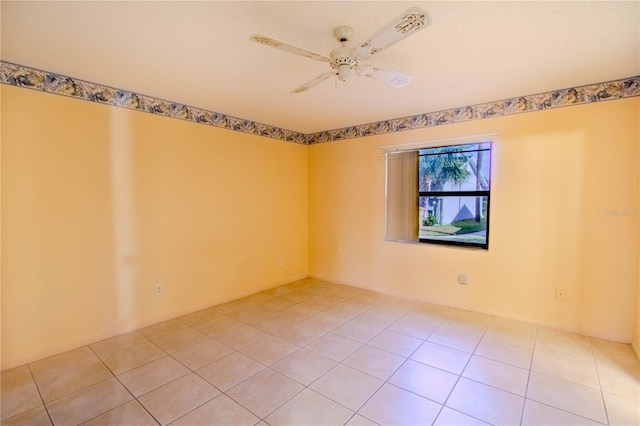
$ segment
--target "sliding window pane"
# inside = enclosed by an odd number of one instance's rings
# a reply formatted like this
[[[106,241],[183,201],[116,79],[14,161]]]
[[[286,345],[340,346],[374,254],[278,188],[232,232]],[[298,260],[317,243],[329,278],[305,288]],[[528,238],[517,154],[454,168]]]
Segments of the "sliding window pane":
[[[422,242],[438,242],[459,243],[482,246],[487,246],[487,238],[488,196],[461,196],[448,195],[444,196],[421,196],[419,200],[419,237]]]

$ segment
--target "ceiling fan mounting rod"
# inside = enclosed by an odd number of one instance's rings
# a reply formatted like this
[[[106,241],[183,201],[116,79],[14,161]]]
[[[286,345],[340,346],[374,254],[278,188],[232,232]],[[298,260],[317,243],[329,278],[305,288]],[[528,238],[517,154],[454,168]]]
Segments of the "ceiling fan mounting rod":
[[[349,77],[353,68],[358,66],[358,62],[355,56],[353,48],[347,47],[347,44],[353,31],[352,27],[345,26],[341,26],[334,29],[333,33],[336,38],[343,46],[333,50],[330,54],[331,62],[330,64],[333,69],[337,70],[338,79],[345,82]]]

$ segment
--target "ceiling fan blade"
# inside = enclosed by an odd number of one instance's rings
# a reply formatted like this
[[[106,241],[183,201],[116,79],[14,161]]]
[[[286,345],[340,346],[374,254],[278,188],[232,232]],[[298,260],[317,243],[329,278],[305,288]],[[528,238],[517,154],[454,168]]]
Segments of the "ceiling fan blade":
[[[331,62],[331,59],[328,57],[284,42],[268,37],[261,35],[253,35],[249,38],[253,41],[264,45],[276,48],[292,53],[300,55],[317,61],[326,62]]]
[[[431,23],[426,12],[416,7],[412,7],[370,37],[355,49],[356,54],[361,60],[369,57],[424,28]]]
[[[357,75],[369,77],[386,83],[397,88],[401,88],[407,85],[413,80],[413,76],[411,75],[398,72],[381,69],[376,67],[368,65],[357,69]]]
[[[334,72],[328,72],[322,74],[311,80],[298,87],[291,91],[291,93],[301,93],[306,91],[314,87],[327,79],[332,76],[337,74]]]

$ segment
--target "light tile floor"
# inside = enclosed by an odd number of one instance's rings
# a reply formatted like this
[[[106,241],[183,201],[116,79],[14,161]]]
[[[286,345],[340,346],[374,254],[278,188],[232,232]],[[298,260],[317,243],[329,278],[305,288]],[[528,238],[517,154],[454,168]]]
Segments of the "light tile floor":
[[[640,424],[640,365],[630,346],[458,309],[418,302],[308,278],[148,327],[2,372],[1,425],[168,425],[374,425],[461,425],[474,424],[537,425]]]

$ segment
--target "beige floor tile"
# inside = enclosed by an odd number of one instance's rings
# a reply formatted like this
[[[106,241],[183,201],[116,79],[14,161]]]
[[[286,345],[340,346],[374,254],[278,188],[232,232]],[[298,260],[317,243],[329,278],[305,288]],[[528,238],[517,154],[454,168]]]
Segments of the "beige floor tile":
[[[526,399],[522,423],[523,426],[537,426],[541,425],[556,426],[577,426],[598,425],[602,424],[592,420],[549,406],[532,400]]]
[[[552,354],[556,356],[567,356],[578,359],[593,360],[593,353],[590,340],[587,336],[560,330],[556,330],[539,326],[535,344],[535,351],[541,351]]]
[[[461,374],[472,354],[445,346],[430,342],[425,342],[412,354],[410,358],[437,368],[457,374]]]
[[[165,356],[119,375],[118,378],[134,396],[138,397],[189,373],[187,368],[169,356]]]
[[[226,392],[227,395],[259,417],[264,418],[303,389],[304,387],[298,383],[270,369],[266,369]]]
[[[337,364],[334,368],[310,385],[311,389],[347,407],[352,410],[357,410],[383,385],[383,381],[342,364]]]
[[[423,342],[422,340],[417,338],[393,331],[389,330],[384,330],[368,342],[369,345],[391,352],[404,357],[409,357]]]
[[[43,405],[23,412],[0,422],[0,426],[51,426],[52,424],[50,419]]]
[[[378,423],[377,423],[358,414],[355,414],[355,415],[351,417],[347,423],[344,425],[349,426],[378,426]]]
[[[33,381],[33,377],[27,365],[22,365],[14,368],[2,371],[0,375],[0,388],[3,390],[7,390],[12,387]]]
[[[337,403],[307,388],[288,401],[265,419],[270,425],[288,425],[292,426],[303,425],[339,425],[343,424],[353,415],[352,411]]]
[[[362,303],[352,300],[346,300],[336,304],[327,309],[326,308],[326,312],[336,315],[341,316],[345,318],[352,319],[356,317],[364,312],[371,307],[368,304]]]
[[[417,425],[432,424],[440,411],[441,405],[400,388],[389,384],[385,384],[376,393],[359,411],[360,414],[382,425]]]
[[[607,422],[602,393],[598,390],[567,381],[531,371],[527,394],[527,398],[554,407],[603,423]]]
[[[157,338],[165,334],[176,331],[181,329],[188,328],[188,325],[182,322],[175,319],[165,321],[143,328],[137,331],[145,337],[152,340]]]
[[[353,415],[352,411],[337,403],[307,388],[302,391],[265,419],[270,425],[288,425],[292,426],[301,425],[339,425],[343,424]]]
[[[529,376],[529,370],[524,369],[478,356],[473,356],[470,360],[462,375],[467,378],[525,397]]]
[[[365,311],[353,319],[375,327],[382,328],[386,328],[393,323],[399,319],[404,313],[394,312],[390,312],[387,310],[379,307],[375,307]]]
[[[121,426],[125,425],[146,426],[154,426],[158,424],[153,418],[140,404],[140,403],[134,400],[126,403],[90,420],[82,425],[85,426]]]
[[[351,320],[339,326],[332,331],[332,333],[344,336],[362,343],[366,343],[382,331],[383,331],[383,328],[366,324],[355,320]]]
[[[296,321],[289,317],[279,312],[269,312],[268,315],[264,315],[257,319],[255,323],[251,323],[251,325],[269,334],[273,334],[295,323]]]
[[[176,319],[190,326],[194,326],[208,321],[217,317],[221,315],[221,313],[211,308],[207,308],[185,315],[181,316]]]
[[[590,339],[595,358],[597,363],[611,363],[631,365],[638,365],[640,361],[633,350],[630,344],[608,341],[591,337]]]
[[[524,402],[524,398],[502,390],[461,377],[455,387],[446,403],[448,407],[481,420],[494,424],[512,425],[519,424],[522,414]]]
[[[172,354],[173,357],[192,370],[198,369],[233,352],[233,349],[213,339],[209,338],[203,341],[187,347]]]
[[[596,389],[600,390],[600,384],[594,360],[583,357],[579,358],[574,358],[569,356],[555,355],[546,352],[536,351],[534,353],[531,370],[550,376],[566,380]]]
[[[173,426],[194,426],[198,425],[221,426],[249,426],[257,424],[260,419],[228,397],[222,394],[185,415],[171,424]]]
[[[287,316],[297,321],[301,321],[319,312],[319,310],[311,307],[306,306],[299,304],[295,304],[297,305],[292,306],[281,311],[282,314]]]
[[[475,312],[459,309],[455,309],[444,323],[448,327],[454,328],[465,332],[482,336],[488,328],[492,320],[492,316]]]
[[[395,313],[403,315],[410,311],[420,304],[418,301],[413,300],[397,296],[390,296],[382,301],[375,307],[378,309],[383,310],[390,313]]]
[[[94,362],[99,358],[90,350],[88,346],[84,346],[79,348],[40,360],[29,364],[29,367],[32,373],[35,378],[47,374],[54,374],[82,364]]]
[[[256,328],[246,325],[241,325],[230,330],[217,334],[214,339],[226,345],[235,349],[239,349],[249,345],[267,336],[267,333]]]
[[[372,304],[373,306],[377,305],[391,296],[384,294],[369,290],[362,290],[357,294],[357,298],[361,301],[365,303]]]
[[[402,388],[442,404],[444,403],[458,380],[459,376],[412,360],[408,360],[389,378],[388,382]]]
[[[110,353],[120,351],[142,343],[148,342],[148,339],[137,332],[132,332],[116,336],[91,344],[90,347],[93,352],[100,357],[103,358]]]
[[[310,384],[336,365],[337,362],[318,353],[304,349],[301,349],[272,365],[271,368],[300,383],[306,386]]]
[[[253,324],[260,321],[261,317],[268,314],[271,314],[271,312],[262,309],[258,306],[252,303],[247,303],[244,307],[235,311],[230,312],[225,315],[229,316],[229,317],[244,324]]]
[[[384,350],[367,345],[361,347],[343,361],[343,363],[380,379],[385,380],[389,378],[402,364],[407,359]]]
[[[285,341],[275,336],[268,336],[263,339],[256,342],[240,350],[242,353],[263,364],[269,366],[291,354],[298,350],[300,347]]]
[[[54,373],[42,375],[36,378],[36,382],[43,399],[45,403],[112,377],[114,376],[105,366],[102,362],[97,359],[95,361],[82,363],[75,367],[71,367],[63,371],[55,371]]]
[[[609,360],[605,363],[600,356],[597,363],[599,377],[602,390],[609,393],[635,400],[640,402],[640,363],[636,362],[632,363],[625,362],[620,360],[616,361]]]
[[[182,416],[199,406],[219,395],[220,391],[215,388],[196,374],[191,373],[154,390],[137,399],[163,426]]]
[[[266,368],[263,365],[248,357],[238,352],[234,352],[229,355],[207,365],[196,371],[197,374],[222,391],[226,391],[263,370]]]
[[[609,424],[614,425],[640,425],[640,405],[638,401],[617,396],[605,392],[603,395],[608,416]]]
[[[520,321],[500,318],[495,317],[489,326],[484,336],[484,337],[506,343],[525,347],[529,348],[533,348],[537,332],[537,325]]]
[[[311,297],[315,295],[304,289],[300,289],[298,290],[294,290],[284,294],[279,297],[288,301],[298,304]]]
[[[480,420],[459,412],[451,409],[448,407],[443,407],[434,424],[434,426],[480,426],[489,425],[489,423],[484,422]]]
[[[0,395],[1,407],[0,413],[1,417],[0,419],[3,420],[42,405],[41,399],[35,384],[32,380],[24,382],[14,381],[13,383],[2,386],[2,391]]]
[[[167,355],[153,343],[145,339],[144,342],[129,347],[123,348],[113,352],[108,352],[100,356],[102,360],[113,373],[117,375]]]
[[[361,346],[362,344],[354,340],[332,333],[327,333],[306,346],[307,349],[314,351],[337,361],[342,361]]]
[[[93,418],[125,403],[133,399],[130,393],[120,384],[116,378],[112,378],[104,381],[61,398],[47,404],[49,412],[54,424],[59,425],[76,425]]]
[[[451,316],[455,309],[451,307],[447,306],[441,305],[425,302],[418,302],[411,310],[408,314],[424,314],[428,315],[433,318],[439,318],[444,321],[446,319]]]
[[[155,424],[155,420],[131,395],[123,385],[154,409],[163,423],[188,424],[346,424],[357,425],[418,423],[454,424],[520,423],[519,409],[523,424],[640,424],[640,364],[629,345],[449,307],[403,299],[375,292],[307,278],[170,320],[2,372],[2,424],[50,425],[50,418],[40,398],[41,393],[56,424]],[[240,353],[222,341],[234,342]],[[116,373],[123,383],[108,377]],[[221,396],[218,389],[230,394]]]
[[[315,295],[301,302],[302,305],[307,306],[311,308],[320,310],[324,310],[338,304],[341,300],[340,298],[332,296],[320,295]]]
[[[518,367],[528,369],[530,368],[533,356],[533,349],[527,348],[485,338],[483,338],[478,345],[474,354]]]
[[[173,353],[192,345],[210,338],[205,334],[193,328],[189,327],[169,332],[157,337],[152,340],[155,344],[168,353]]]
[[[296,323],[279,331],[274,335],[290,343],[300,346],[304,346],[320,337],[326,333],[326,331],[316,327],[302,323]]]
[[[348,319],[322,311],[320,311],[301,322],[321,329],[327,331],[331,331],[341,325],[345,323]]]
[[[194,325],[194,328],[208,335],[209,336],[214,337],[219,334],[230,330],[241,325],[239,321],[233,319],[233,318],[223,315],[221,315],[212,319],[196,325]]]
[[[453,327],[449,327],[445,324],[443,324],[428,337],[427,341],[436,343],[456,349],[471,353],[473,353],[482,337],[478,335],[465,332]]]
[[[262,302],[259,306],[263,309],[275,312],[281,311],[287,308],[289,308],[295,305],[295,303],[280,297],[271,297],[262,301]]]
[[[441,324],[443,320],[442,318],[436,318],[429,314],[425,314],[417,312],[411,312],[398,320],[396,322],[389,326],[389,330],[395,331],[404,334],[424,340],[430,336]]]

